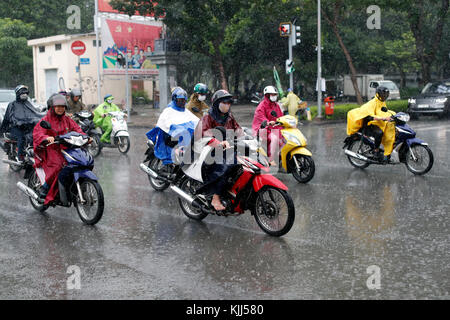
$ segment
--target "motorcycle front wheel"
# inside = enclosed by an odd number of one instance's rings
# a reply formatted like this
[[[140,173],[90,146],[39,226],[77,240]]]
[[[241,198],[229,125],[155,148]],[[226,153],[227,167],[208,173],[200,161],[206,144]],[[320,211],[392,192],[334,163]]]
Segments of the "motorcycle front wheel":
[[[129,151],[130,147],[130,140],[128,136],[119,136],[121,137],[117,137],[117,144],[119,152],[125,154]]]
[[[348,149],[348,150],[358,154],[363,154],[371,149],[369,145],[362,143],[360,139],[356,140],[354,140],[349,144]],[[349,161],[351,165],[357,168],[362,169],[366,168],[371,164],[367,162],[347,155]]]
[[[428,172],[432,168],[434,161],[433,153],[429,147],[424,145],[419,144],[415,144],[410,146],[409,150],[407,151],[406,156],[405,162],[407,169],[411,172],[416,175],[422,175]]]
[[[314,161],[311,156],[307,156],[298,154],[295,154],[289,161],[290,170],[292,174],[297,181],[301,183],[306,183],[310,181],[314,177],[315,171],[315,165]]]
[[[80,186],[82,197],[84,199],[80,199],[76,186],[74,192],[74,204],[80,218],[85,224],[89,225],[93,225],[97,223],[101,218],[103,214],[104,208],[104,197],[102,189],[99,183],[93,180],[87,179],[80,181]]]
[[[289,232],[293,225],[295,217],[295,208],[291,197],[286,191],[270,186],[266,186],[259,191],[256,198],[256,202],[252,212],[258,225],[263,231],[272,236],[281,236]]]

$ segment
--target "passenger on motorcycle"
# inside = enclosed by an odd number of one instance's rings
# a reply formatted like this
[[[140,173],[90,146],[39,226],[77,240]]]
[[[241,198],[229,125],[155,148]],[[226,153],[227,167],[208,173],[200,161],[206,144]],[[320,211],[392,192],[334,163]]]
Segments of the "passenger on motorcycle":
[[[18,157],[17,161],[21,162],[24,160],[25,150],[25,139],[26,135],[32,132],[34,126],[42,116],[34,107],[28,99],[29,91],[25,85],[19,85],[15,88],[16,100],[9,103],[5,113],[5,115],[0,127],[0,134],[7,132],[10,132],[12,136],[14,136],[17,141],[18,153]]]
[[[217,90],[212,97],[212,105],[208,114],[204,116],[196,127],[194,135],[196,144],[206,144],[215,148],[213,152],[221,152],[231,147],[228,141],[223,136],[221,141],[213,136],[219,130],[214,130],[214,128],[222,127],[226,130],[233,130],[235,136],[239,137],[244,135],[244,131],[239,125],[232,114],[230,109],[233,101],[232,96],[227,90]],[[226,210],[220,199],[220,194],[225,191],[226,181],[225,177],[235,165],[235,162],[231,163],[224,163],[204,164],[202,168],[205,184],[202,188],[209,191],[213,196],[211,204],[218,211]]]
[[[356,133],[367,123],[366,134],[375,138],[375,144],[374,157],[380,161],[388,161],[389,157],[393,150],[393,145],[395,141],[395,124],[389,121],[394,113],[392,112],[382,111],[387,110],[386,105],[386,101],[389,96],[389,91],[386,87],[380,86],[376,89],[376,94],[374,98],[360,107],[352,110],[347,113],[347,135],[351,136]],[[381,142],[384,147],[384,157],[379,148]]]
[[[112,122],[111,117],[107,115],[108,112],[121,111],[119,107],[112,102],[114,98],[111,94],[107,94],[104,98],[104,102],[97,107],[94,111],[94,116],[93,120],[96,127],[100,127],[104,132],[101,137],[100,141],[107,144],[110,143],[110,135],[112,131]]]
[[[35,168],[42,185],[39,197],[40,202],[47,204],[54,200],[58,192],[58,178],[62,183],[66,183],[65,179],[68,175],[67,169],[64,169],[66,162],[61,152],[65,147],[60,144],[54,144],[47,146],[46,145],[55,141],[55,137],[73,131],[84,134],[80,127],[69,117],[65,115],[67,104],[66,98],[60,94],[54,94],[47,100],[48,113],[41,121],[46,121],[50,123],[52,129],[44,129],[38,124],[34,127],[33,134],[33,144],[35,156]]]
[[[80,89],[76,88],[72,90],[71,91],[69,96],[67,99],[67,103],[68,107],[66,112],[69,117],[70,117],[75,113],[80,112],[87,109],[85,105],[81,100],[82,96]]]
[[[194,93],[192,94],[186,107],[189,110],[200,119],[203,117],[203,113],[209,109],[208,105],[204,102],[206,98],[206,94],[208,93],[208,88],[206,84],[201,83],[197,83],[194,88]]]
[[[185,90],[177,86],[172,92],[172,100],[161,114],[157,122],[156,127],[149,131],[146,135],[155,145],[154,153],[157,158],[163,161],[164,165],[172,164],[174,159],[172,155],[173,149],[177,144],[185,146],[190,145],[192,135],[199,120],[194,114],[187,109],[185,107],[187,99],[187,94]]]
[[[275,160],[278,155],[278,151],[283,144],[281,132],[275,128],[267,128],[261,129],[261,122],[266,121],[269,126],[274,126],[276,119],[283,116],[283,112],[277,102],[278,94],[274,86],[268,86],[264,88],[264,98],[256,108],[252,125],[252,130],[255,137],[258,133],[262,140],[267,142],[267,147],[270,164],[272,166],[276,166]],[[276,117],[271,114],[272,110],[276,112]]]

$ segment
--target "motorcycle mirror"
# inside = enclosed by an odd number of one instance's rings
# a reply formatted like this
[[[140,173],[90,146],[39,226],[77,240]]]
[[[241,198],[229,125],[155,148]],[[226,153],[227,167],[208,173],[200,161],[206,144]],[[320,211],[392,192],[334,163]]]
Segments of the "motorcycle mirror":
[[[388,111],[387,107],[383,107],[382,106],[381,111],[386,112]]]
[[[266,127],[267,125],[267,120],[264,120],[261,124],[260,128],[262,129]]]
[[[271,111],[271,115],[275,117],[277,117],[277,113],[275,111]]]
[[[51,129],[51,126],[49,122],[45,121],[41,121],[40,124],[41,127],[48,130],[49,129]]]

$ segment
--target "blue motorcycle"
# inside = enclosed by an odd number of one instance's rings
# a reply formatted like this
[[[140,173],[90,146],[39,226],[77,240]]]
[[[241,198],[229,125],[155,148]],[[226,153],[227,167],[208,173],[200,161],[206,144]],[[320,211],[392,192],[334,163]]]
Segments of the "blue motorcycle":
[[[94,164],[94,160],[91,154],[85,149],[89,141],[89,136],[75,132],[69,132],[69,133],[55,137],[55,142],[48,144],[62,144],[68,148],[61,151],[67,163],[63,169],[66,174],[65,182],[61,183],[58,178],[58,194],[55,200],[48,205],[44,205],[39,198],[38,194],[41,188],[41,183],[35,170],[31,167],[30,171],[26,172],[25,176],[28,181],[27,185],[21,182],[16,183],[19,189],[29,196],[32,206],[38,211],[43,212],[50,206],[56,206],[71,207],[72,203],[75,206],[80,218],[85,224],[92,225],[96,224],[102,217],[104,208],[104,197],[102,189],[95,174],[92,171]],[[46,129],[51,129],[50,123],[41,120],[40,125]]]
[[[381,160],[377,158],[374,151],[375,147],[375,138],[367,134],[366,130],[367,126],[363,126],[360,131],[346,138],[344,142],[344,149],[349,161],[354,167],[363,169],[367,167],[371,164],[385,165],[390,164],[394,165],[404,163],[409,171],[416,175],[422,175],[426,173],[432,168],[434,160],[433,154],[427,143],[416,137],[416,133],[407,123],[411,117],[408,114],[400,112],[391,116],[391,121],[395,121],[395,137],[394,148],[388,161]],[[383,152],[381,145],[380,147],[381,152]]]

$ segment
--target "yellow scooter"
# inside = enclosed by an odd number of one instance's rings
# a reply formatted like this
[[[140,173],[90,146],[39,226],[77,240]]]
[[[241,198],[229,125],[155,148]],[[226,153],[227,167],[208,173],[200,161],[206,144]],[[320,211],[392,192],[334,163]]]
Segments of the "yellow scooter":
[[[284,138],[285,142],[284,146],[281,148],[280,157],[280,162],[281,166],[287,173],[291,173],[298,182],[305,183],[309,181],[313,178],[315,171],[315,164],[312,158],[312,154],[307,148],[306,150],[307,140],[297,127],[297,120],[294,116],[286,115],[276,119],[276,122],[274,126],[281,126],[281,133]],[[267,127],[267,122],[265,121],[261,124],[261,128]],[[276,114],[273,110],[271,115],[276,116]]]

